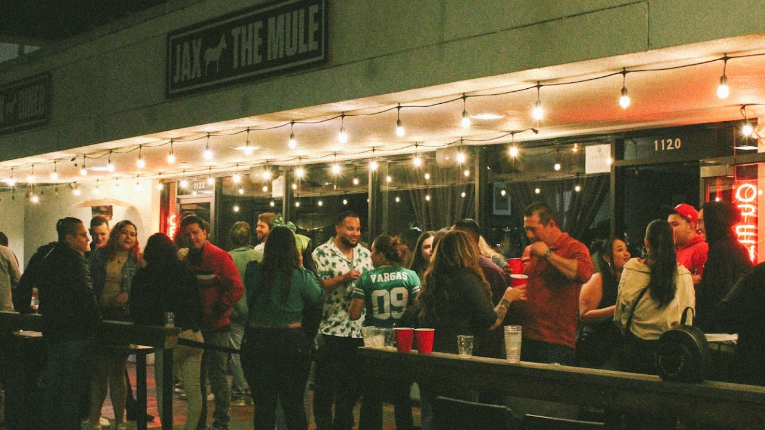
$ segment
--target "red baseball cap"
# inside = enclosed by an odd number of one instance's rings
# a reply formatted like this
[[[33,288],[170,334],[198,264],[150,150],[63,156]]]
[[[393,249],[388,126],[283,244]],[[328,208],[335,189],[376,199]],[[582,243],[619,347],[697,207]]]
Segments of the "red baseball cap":
[[[678,214],[684,218],[692,224],[697,224],[698,222],[699,214],[697,210],[692,206],[688,204],[682,203],[673,208],[673,212]]]

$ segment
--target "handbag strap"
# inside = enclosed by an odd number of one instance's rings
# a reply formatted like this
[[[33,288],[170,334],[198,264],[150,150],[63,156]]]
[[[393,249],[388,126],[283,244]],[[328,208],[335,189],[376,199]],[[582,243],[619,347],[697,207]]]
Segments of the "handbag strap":
[[[630,315],[627,322],[625,330],[626,333],[629,333],[635,310],[637,305],[649,288],[647,287],[640,292],[631,309]]]
[[[690,310],[692,320],[693,319],[695,318],[695,313],[693,308],[689,306],[683,310],[683,311],[680,324],[683,325],[688,325],[686,324],[688,312]]]

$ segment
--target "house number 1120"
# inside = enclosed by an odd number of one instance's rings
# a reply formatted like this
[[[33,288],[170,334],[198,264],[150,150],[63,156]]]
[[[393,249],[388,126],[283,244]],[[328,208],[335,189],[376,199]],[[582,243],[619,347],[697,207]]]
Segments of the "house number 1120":
[[[682,143],[680,138],[676,138],[674,139],[664,139],[658,140],[658,139],[654,141],[655,145],[655,151],[676,150],[681,148]]]

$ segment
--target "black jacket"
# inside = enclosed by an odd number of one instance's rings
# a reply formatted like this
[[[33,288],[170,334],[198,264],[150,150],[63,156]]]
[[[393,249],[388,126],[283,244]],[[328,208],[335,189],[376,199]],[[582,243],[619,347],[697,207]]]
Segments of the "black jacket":
[[[38,248],[37,252],[31,257],[17,287],[13,292],[13,296],[14,309],[20,313],[32,313],[33,311],[30,305],[33,293],[33,288],[39,288],[40,269],[40,265],[44,259],[56,246],[57,242],[51,242]]]
[[[43,322],[43,334],[47,342],[61,342],[87,339],[94,336],[101,319],[94,292],[92,288],[88,263],[84,256],[64,243],[58,243],[48,255],[44,258],[39,267],[38,284],[40,303],[40,310]]]

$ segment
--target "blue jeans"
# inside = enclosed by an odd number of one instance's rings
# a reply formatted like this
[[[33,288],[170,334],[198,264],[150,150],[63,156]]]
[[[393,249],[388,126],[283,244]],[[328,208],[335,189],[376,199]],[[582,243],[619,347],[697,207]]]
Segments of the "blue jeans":
[[[47,343],[47,375],[46,384],[43,394],[43,411],[46,430],[76,430],[80,428],[80,402],[90,382],[91,361],[93,357],[94,344],[91,339]]]
[[[247,385],[242,368],[240,354],[236,354],[232,353],[230,356],[229,368],[232,376],[231,389],[231,396],[234,398],[239,398],[243,396],[248,388]],[[230,346],[235,349],[240,349],[244,333],[244,326],[242,323],[236,322],[232,319],[230,326],[231,330],[229,334]]]
[[[215,425],[227,429],[230,419],[230,397],[231,393],[227,377],[228,352],[204,350],[200,375],[200,386],[202,394],[202,407],[198,424],[198,428],[205,428],[207,422],[206,379],[209,379],[211,390],[214,396],[214,405],[213,420]],[[229,347],[229,330],[211,332],[203,332],[205,344],[225,347]]]

